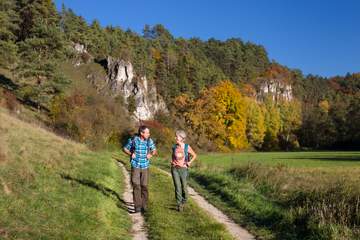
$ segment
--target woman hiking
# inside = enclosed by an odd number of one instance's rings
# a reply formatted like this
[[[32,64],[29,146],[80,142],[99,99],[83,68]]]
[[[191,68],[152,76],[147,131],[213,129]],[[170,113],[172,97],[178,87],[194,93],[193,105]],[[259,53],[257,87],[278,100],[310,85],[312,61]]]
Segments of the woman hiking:
[[[188,169],[197,156],[193,149],[189,145],[185,143],[186,133],[182,130],[178,130],[175,134],[176,144],[173,145],[172,151],[171,172],[175,189],[175,196],[177,204],[177,209],[179,212],[183,211],[186,202],[188,198],[187,185]]]

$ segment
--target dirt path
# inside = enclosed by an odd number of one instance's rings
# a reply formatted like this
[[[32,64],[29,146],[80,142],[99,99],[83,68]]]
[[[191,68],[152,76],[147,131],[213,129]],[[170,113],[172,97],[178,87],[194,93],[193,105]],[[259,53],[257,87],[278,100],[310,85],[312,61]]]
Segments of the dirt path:
[[[124,201],[125,201],[133,224],[131,230],[131,234],[133,235],[133,239],[136,240],[147,240],[148,238],[146,229],[144,225],[144,219],[141,213],[133,213],[135,212],[133,200],[132,187],[130,181],[130,176],[124,165],[122,163],[118,162],[119,167],[122,169],[125,180],[125,185],[126,183],[125,190],[123,196]]]
[[[188,190],[189,194],[194,200],[198,205],[198,206],[204,210],[217,221],[222,224],[225,225],[226,228],[233,237],[238,240],[253,240],[256,238],[255,237],[251,235],[248,231],[237,224],[226,215],[217,208],[211,204],[204,198],[192,188],[188,186]],[[171,177],[171,174],[161,169],[159,169],[167,175]]]

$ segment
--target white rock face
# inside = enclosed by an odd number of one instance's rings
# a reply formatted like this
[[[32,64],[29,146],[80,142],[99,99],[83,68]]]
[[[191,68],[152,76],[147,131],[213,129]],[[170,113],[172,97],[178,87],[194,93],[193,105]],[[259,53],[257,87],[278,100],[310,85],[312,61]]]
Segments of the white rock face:
[[[88,52],[86,49],[85,45],[78,43],[73,43],[73,47],[76,54],[77,55],[74,61],[74,66],[79,66],[84,63],[86,63],[93,59],[93,58]],[[84,57],[84,56],[86,56],[86,61]]]
[[[108,56],[107,61],[107,65],[108,75],[107,82],[112,92],[116,95],[120,94],[124,97],[125,103],[128,103],[130,97],[134,97],[136,109],[133,114],[139,120],[148,120],[153,118],[156,112],[161,111],[168,112],[166,105],[161,96],[157,94],[156,86],[148,83],[146,76],[138,77],[134,72],[133,67],[131,63],[120,59],[116,59]]]
[[[86,53],[87,53],[87,51],[84,45],[79,43],[75,43],[74,46],[75,51],[79,54]]]
[[[264,80],[260,85],[258,92],[258,100],[260,97],[260,100],[264,98],[267,95],[271,95],[271,96],[274,101],[278,100],[282,100],[291,101],[293,98],[292,86],[281,81],[273,80]]]

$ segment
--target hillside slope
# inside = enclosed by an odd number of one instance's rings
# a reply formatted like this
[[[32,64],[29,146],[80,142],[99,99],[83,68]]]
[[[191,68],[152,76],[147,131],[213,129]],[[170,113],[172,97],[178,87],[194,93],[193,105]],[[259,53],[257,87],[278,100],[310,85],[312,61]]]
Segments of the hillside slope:
[[[88,150],[85,146],[59,137],[48,131],[21,121],[8,114],[6,110],[0,108],[0,239],[130,239],[129,231],[131,223],[121,199],[123,188],[123,178],[109,152],[95,153]]]

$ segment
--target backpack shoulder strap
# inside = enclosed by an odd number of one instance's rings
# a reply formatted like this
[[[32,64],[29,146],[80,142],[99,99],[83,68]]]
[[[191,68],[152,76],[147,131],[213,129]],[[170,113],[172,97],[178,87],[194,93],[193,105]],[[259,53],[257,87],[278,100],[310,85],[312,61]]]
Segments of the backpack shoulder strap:
[[[174,157],[175,156],[175,152],[177,147],[177,144],[173,144],[172,149],[172,156]]]
[[[131,139],[131,148],[130,152],[134,152],[135,150],[135,143],[136,135],[134,135]]]
[[[150,151],[150,142],[151,138],[148,138],[147,141],[147,153],[151,152]]]
[[[189,161],[188,150],[189,145],[187,144],[186,143],[184,147],[185,157],[185,161],[188,162]]]

